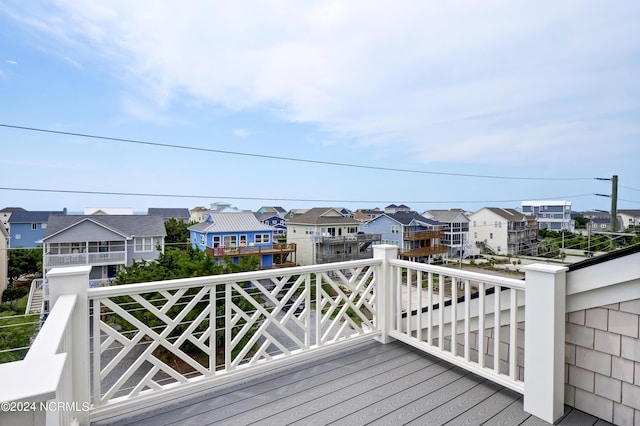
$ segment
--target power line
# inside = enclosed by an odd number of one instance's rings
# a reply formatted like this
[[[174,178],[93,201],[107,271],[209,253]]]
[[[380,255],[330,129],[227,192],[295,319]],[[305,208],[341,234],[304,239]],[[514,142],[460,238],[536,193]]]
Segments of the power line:
[[[125,143],[168,148],[232,155],[286,161],[355,168],[383,171],[449,176],[490,179],[517,180],[558,181],[565,181],[588,180],[595,179],[592,177],[526,177],[472,174],[445,172],[440,172],[421,170],[384,167],[350,163],[336,162],[290,157],[232,151],[172,144],[112,137],[81,133],[60,131],[56,130],[5,124],[0,123],[0,127],[22,130],[54,134],[94,139],[106,140]]]
[[[628,187],[629,186],[619,185],[621,188],[625,188],[626,189],[640,192],[640,189]]]
[[[404,200],[362,200],[314,199],[290,198],[268,197],[253,197],[231,196],[209,195],[164,194],[95,191],[52,189],[24,188],[0,187],[0,190],[32,192],[59,193],[95,195],[106,195],[127,196],[150,197],[179,198],[193,198],[249,200],[287,201],[298,202],[316,202],[339,203],[395,203],[400,202],[414,204],[458,204],[491,203],[522,202],[522,199],[496,200]],[[581,194],[577,195],[552,197],[545,197],[545,199],[565,199],[592,196],[595,194]]]

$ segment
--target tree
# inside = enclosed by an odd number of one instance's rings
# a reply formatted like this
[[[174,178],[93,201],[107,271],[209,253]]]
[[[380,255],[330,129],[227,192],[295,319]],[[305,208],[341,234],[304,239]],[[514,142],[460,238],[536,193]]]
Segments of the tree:
[[[240,258],[239,264],[233,263],[229,258],[225,258],[223,263],[219,264],[204,252],[190,246],[182,250],[174,247],[165,248],[165,253],[161,253],[156,261],[134,261],[131,266],[126,266],[117,273],[114,285],[195,277],[249,271],[258,269],[259,263],[258,258],[253,256]]]
[[[190,236],[188,228],[189,224],[182,221],[179,221],[174,218],[171,218],[165,222],[165,227],[167,234],[165,241],[165,245],[172,245],[178,248],[183,249],[189,246],[189,238]]]
[[[553,238],[547,238],[543,240],[538,244],[538,255],[542,257],[552,258],[560,256],[560,249],[557,243]]]
[[[8,269],[8,274],[9,282],[12,283],[21,276],[27,274],[36,274],[42,272],[42,259],[43,253],[41,248],[28,249],[20,248],[10,250],[9,254]]]
[[[585,217],[577,217],[573,220],[575,221],[575,227],[578,229],[586,229],[586,226],[590,219]]]

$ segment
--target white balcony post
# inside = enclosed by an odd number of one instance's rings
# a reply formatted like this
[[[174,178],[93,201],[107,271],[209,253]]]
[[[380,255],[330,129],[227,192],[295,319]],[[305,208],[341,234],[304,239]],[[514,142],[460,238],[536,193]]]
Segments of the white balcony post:
[[[375,245],[373,248],[373,257],[377,259],[382,259],[382,263],[379,268],[378,283],[378,326],[382,333],[378,340],[386,345],[396,339],[389,337],[389,333],[393,328],[395,322],[396,296],[397,292],[394,287],[392,269],[389,261],[397,258],[398,248],[393,245]]]
[[[565,320],[566,277],[567,267],[545,264],[535,264],[524,267],[526,280],[524,381],[524,410],[550,423],[554,423],[564,413],[564,378]]]
[[[58,268],[52,270],[47,274],[50,294],[50,308],[54,306],[59,296],[69,294],[76,294],[78,297],[71,320],[73,349],[71,354],[72,388],[73,402],[78,406],[90,402],[89,341],[89,307],[87,293],[89,286],[89,275],[92,267],[87,265],[74,267]],[[88,424],[88,413],[81,411],[76,415],[81,425]]]

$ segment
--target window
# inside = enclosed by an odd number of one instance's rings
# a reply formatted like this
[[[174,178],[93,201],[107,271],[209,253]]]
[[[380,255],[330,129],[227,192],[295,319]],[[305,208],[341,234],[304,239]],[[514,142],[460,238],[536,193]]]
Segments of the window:
[[[474,232],[474,239],[475,239],[479,238],[477,236],[477,232]]]
[[[200,234],[200,245],[204,245],[206,244],[205,235],[206,234]]]
[[[150,237],[136,237],[134,240],[134,251],[137,252],[147,252],[152,251],[152,238]]]
[[[348,227],[347,229],[347,233],[350,234],[356,234],[358,232],[358,228],[356,227]]]
[[[16,234],[15,237],[16,240],[20,240],[21,238],[21,234]]]
[[[247,235],[240,235],[240,245],[241,247],[245,247],[247,244]]]
[[[236,247],[237,243],[237,236],[235,235],[225,235],[224,238],[224,244],[226,248]]]
[[[37,223],[32,223],[31,225],[31,229],[33,230],[37,230]]]
[[[391,225],[391,233],[394,234],[398,234],[400,230],[400,226],[398,225]]]
[[[218,248],[220,244],[221,239],[219,235],[214,235],[212,239],[213,244],[213,248]]]
[[[270,235],[268,234],[256,234],[254,238],[256,244],[265,244],[270,242]]]
[[[490,239],[493,239],[493,233],[490,233]]]

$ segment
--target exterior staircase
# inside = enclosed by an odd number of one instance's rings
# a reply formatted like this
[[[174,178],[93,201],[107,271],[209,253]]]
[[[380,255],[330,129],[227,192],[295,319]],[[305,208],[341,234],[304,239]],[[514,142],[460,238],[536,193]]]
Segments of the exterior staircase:
[[[43,279],[33,279],[31,286],[29,296],[25,312],[26,315],[42,315],[44,312],[44,298]]]

